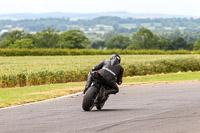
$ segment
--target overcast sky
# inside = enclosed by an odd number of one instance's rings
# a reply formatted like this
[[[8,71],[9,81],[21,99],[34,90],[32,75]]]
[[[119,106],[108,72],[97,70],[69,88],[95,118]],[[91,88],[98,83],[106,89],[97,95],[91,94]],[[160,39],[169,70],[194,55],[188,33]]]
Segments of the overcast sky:
[[[132,13],[153,13],[168,14],[183,15],[196,16],[200,16],[200,0],[0,0],[0,14],[19,13],[43,13],[50,12],[81,13],[93,13],[100,12],[121,11],[126,11]]]

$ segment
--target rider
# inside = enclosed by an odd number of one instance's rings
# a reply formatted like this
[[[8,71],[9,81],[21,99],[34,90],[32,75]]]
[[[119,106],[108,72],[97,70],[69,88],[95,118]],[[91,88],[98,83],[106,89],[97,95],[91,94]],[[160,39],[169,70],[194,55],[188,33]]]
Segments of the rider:
[[[106,90],[106,95],[113,94],[115,94],[119,92],[119,89],[116,83],[119,85],[122,83],[123,72],[124,70],[122,66],[120,65],[121,59],[121,57],[117,54],[113,54],[110,59],[111,60],[104,60],[97,65],[93,67],[92,71],[96,71],[98,70],[101,75],[105,80],[105,85],[109,87],[110,88]],[[84,93],[83,91],[84,95],[88,89],[91,85],[92,81],[92,77],[90,73],[89,73],[87,82],[85,88]]]

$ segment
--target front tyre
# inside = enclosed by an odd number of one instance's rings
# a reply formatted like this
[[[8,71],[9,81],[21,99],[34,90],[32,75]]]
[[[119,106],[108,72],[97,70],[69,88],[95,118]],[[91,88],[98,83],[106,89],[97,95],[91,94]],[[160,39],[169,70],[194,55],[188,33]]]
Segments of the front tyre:
[[[96,87],[95,86],[91,86],[87,91],[83,99],[82,106],[83,110],[86,111],[90,111],[94,106],[94,100],[95,100],[98,93],[98,91]]]

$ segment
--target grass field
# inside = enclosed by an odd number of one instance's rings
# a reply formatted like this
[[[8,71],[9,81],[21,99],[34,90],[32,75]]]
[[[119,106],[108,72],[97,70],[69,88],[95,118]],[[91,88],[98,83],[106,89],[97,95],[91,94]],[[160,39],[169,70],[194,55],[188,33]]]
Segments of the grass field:
[[[142,76],[128,77],[124,78],[124,80],[125,84],[130,83],[128,84],[143,83],[152,83],[152,82],[154,83],[167,82],[184,81],[199,81],[200,79],[200,72],[182,72],[184,73],[179,72],[179,73],[162,74],[150,75],[146,76]]]
[[[17,105],[27,103],[39,101],[43,100],[57,97],[67,95],[74,93],[83,91],[84,86],[86,82],[77,82],[75,83],[56,84],[50,85],[46,85],[34,86],[26,87],[14,88],[0,89],[0,108]],[[200,81],[200,72],[189,72],[185,73],[179,73],[163,74],[155,75],[143,76],[127,77],[123,79],[123,83],[124,85],[129,84],[134,84],[154,83],[167,82],[165,83],[171,82],[196,81]]]
[[[44,71],[52,71],[65,70],[82,71],[87,70],[91,70],[93,66],[97,64],[101,61],[105,59],[109,60],[110,56],[111,55],[94,55],[92,56],[30,56],[10,57],[0,57],[0,75],[4,75],[2,74],[8,75],[13,74],[13,75],[21,73],[27,73],[27,74],[39,72]],[[121,56],[122,60],[122,64],[126,69],[128,65],[133,64],[148,62],[161,60],[166,59],[173,59],[196,58],[200,59],[200,55],[123,55]]]
[[[82,81],[87,79],[87,73],[91,70],[93,66],[97,64],[104,59],[109,59],[111,55],[95,55],[89,56],[90,55],[86,56],[24,56],[16,57],[18,56],[10,57],[0,57],[0,87],[10,87],[25,86],[46,84],[59,83],[64,83],[74,81]],[[122,65],[125,69],[125,76],[142,75],[155,73],[159,73],[159,64],[155,61],[169,60],[173,60],[177,59],[180,60],[178,65],[178,61],[170,62],[169,61],[168,65],[175,67],[183,63],[186,65],[190,65],[191,69],[193,69],[193,64],[188,64],[182,59],[187,59],[187,61],[191,61],[193,59],[198,59],[192,62],[197,63],[195,69],[199,68],[198,60],[200,60],[200,55],[189,55],[121,55],[122,61]],[[174,72],[179,71],[179,67],[169,71]],[[154,64],[148,64],[151,62],[155,62]],[[164,64],[167,62],[166,61],[160,63]],[[166,66],[161,69],[167,69]],[[135,66],[132,69],[131,66]],[[167,70],[162,70],[167,72]],[[188,66],[181,66],[184,67]],[[184,69],[185,72],[185,68]]]

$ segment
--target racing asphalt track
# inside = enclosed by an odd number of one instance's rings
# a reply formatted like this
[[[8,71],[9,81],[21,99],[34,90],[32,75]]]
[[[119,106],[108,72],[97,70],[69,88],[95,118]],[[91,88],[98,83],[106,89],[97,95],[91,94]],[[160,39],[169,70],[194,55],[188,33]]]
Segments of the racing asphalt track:
[[[78,133],[111,133],[109,132],[116,133],[200,133],[200,82],[187,82],[183,83],[172,83],[148,84],[128,86],[120,87],[120,94],[110,96],[102,111],[98,111],[94,108],[91,112],[84,112],[81,107],[83,95],[74,96],[57,99],[45,102],[4,109],[0,109],[0,133]]]

